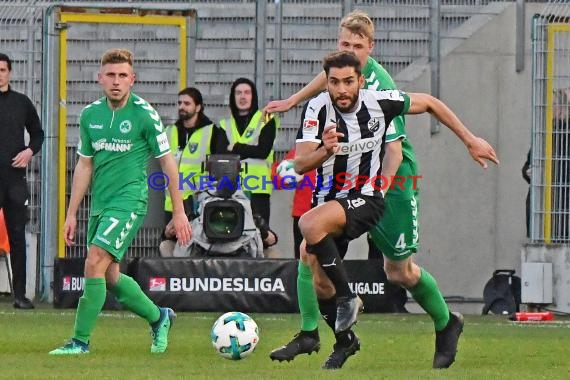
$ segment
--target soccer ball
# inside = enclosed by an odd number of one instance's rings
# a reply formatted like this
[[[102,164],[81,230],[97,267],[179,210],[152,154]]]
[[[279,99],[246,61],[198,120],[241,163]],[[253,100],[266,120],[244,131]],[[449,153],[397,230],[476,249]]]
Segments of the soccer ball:
[[[226,313],[219,317],[212,327],[211,334],[211,340],[214,347],[221,356],[227,359],[238,360],[247,356],[253,352],[259,340],[258,326],[252,318],[246,314],[234,311]]]
[[[289,186],[294,185],[299,182],[303,179],[303,175],[295,172],[294,167],[294,160],[283,160],[278,166],[276,170],[276,174],[280,177],[280,179],[285,186]]]

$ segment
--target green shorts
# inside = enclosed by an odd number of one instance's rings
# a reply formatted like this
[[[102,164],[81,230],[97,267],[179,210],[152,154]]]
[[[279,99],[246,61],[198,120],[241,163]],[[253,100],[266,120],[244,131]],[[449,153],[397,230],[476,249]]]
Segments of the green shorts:
[[[394,261],[400,261],[407,258],[417,251],[418,247],[419,235],[418,215],[419,209],[419,194],[415,193],[410,199],[386,196],[384,215],[378,224],[375,225],[369,232],[374,243],[382,252],[385,256]]]
[[[105,210],[100,214],[95,216],[91,216],[88,223],[87,242],[88,247],[91,245],[95,245],[103,249],[113,256],[115,262],[120,262],[136,235],[144,220],[144,215],[137,214],[129,211],[109,210]]]

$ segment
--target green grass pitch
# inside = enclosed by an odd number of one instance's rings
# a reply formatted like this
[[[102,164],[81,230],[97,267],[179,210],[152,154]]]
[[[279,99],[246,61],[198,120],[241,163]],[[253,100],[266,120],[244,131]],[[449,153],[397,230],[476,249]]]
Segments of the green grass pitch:
[[[9,303],[0,303],[0,379],[256,379],[494,379],[570,379],[570,319],[558,318],[553,322],[531,323],[515,323],[498,316],[467,316],[464,332],[460,341],[456,363],[449,370],[431,370],[434,340],[433,325],[426,315],[407,315],[363,314],[355,330],[362,342],[362,349],[338,371],[325,371],[320,368],[333,346],[332,335],[324,323],[320,324],[322,348],[318,354],[300,356],[292,362],[272,362],[268,356],[270,350],[287,342],[298,330],[298,314],[250,314],[260,327],[260,341],[253,355],[240,361],[232,361],[219,357],[210,343],[210,328],[220,313],[179,313],[170,335],[170,343],[167,353],[163,355],[149,354],[150,338],[147,323],[127,312],[103,312],[99,319],[91,343],[91,354],[79,357],[51,357],[47,353],[70,337],[74,321],[74,310],[55,310],[45,305],[33,311],[14,310]]]

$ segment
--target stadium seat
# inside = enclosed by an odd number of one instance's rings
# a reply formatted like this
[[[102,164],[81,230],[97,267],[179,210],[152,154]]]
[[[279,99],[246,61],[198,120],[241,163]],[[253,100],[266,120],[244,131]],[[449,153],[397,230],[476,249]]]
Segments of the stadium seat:
[[[9,241],[5,223],[4,219],[3,210],[0,209],[0,260],[4,260],[6,268],[8,278],[10,293],[13,294],[11,274],[8,254],[9,256],[10,248]]]

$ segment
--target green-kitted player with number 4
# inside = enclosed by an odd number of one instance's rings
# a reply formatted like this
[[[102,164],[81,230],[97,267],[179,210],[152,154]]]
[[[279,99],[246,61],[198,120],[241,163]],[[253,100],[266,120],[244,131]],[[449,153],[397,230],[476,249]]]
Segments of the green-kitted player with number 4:
[[[75,169],[70,200],[63,232],[66,244],[70,246],[74,244],[77,210],[92,181],[92,200],[87,239],[88,250],[85,266],[85,287],[77,309],[73,338],[63,346],[49,353],[53,355],[72,355],[89,353],[89,341],[98,316],[104,304],[108,288],[123,306],[149,322],[152,338],[151,353],[163,353],[167,347],[169,330],[175,315],[172,309],[159,307],[146,296],[134,279],[119,272],[119,264],[142,224],[147,211],[148,193],[146,168],[151,154],[159,160],[163,171],[171,179],[168,187],[173,201],[173,221],[177,238],[181,244],[187,244],[191,237],[191,227],[185,214],[178,186],[177,166],[170,152],[169,144],[159,115],[148,102],[131,92],[135,80],[132,52],[122,49],[112,49],[103,54],[98,79],[105,96],[84,108],[80,117],[80,140],[77,151],[80,157]]]

